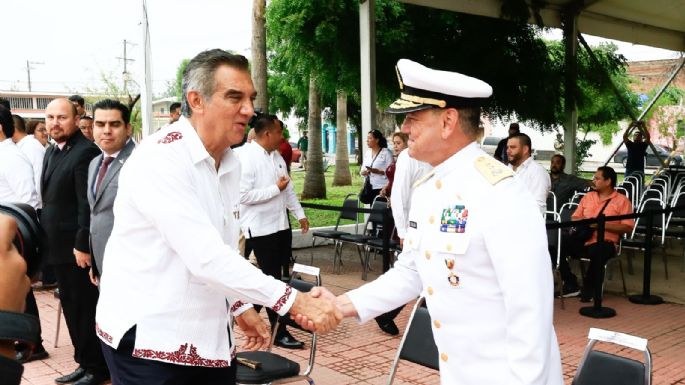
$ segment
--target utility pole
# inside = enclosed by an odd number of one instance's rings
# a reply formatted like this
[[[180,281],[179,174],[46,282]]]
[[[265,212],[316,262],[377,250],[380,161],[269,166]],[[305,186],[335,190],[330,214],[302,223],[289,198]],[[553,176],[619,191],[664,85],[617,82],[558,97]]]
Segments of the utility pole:
[[[127,45],[133,45],[135,44],[128,42],[125,38],[123,41],[123,57],[117,57],[117,59],[123,60],[124,69],[122,73],[123,81],[123,89],[125,94],[128,94],[127,84],[128,82],[128,76],[127,65],[129,61],[132,62],[136,60],[132,59],[127,58]]]
[[[28,91],[31,92],[32,90],[31,80],[31,76],[30,72],[32,68],[33,70],[34,68],[30,66],[33,64],[45,64],[42,62],[36,62],[28,60],[26,60],[27,77],[28,81]]]

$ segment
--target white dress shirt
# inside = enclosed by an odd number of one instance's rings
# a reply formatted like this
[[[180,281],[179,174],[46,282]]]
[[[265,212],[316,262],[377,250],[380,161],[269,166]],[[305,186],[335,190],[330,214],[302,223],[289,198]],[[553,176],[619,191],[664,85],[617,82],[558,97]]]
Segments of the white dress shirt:
[[[367,166],[380,170],[384,172],[387,168],[393,161],[393,153],[387,148],[381,148],[374,160],[371,150],[367,151],[364,157],[364,161],[360,173],[365,170]],[[381,189],[390,182],[385,174],[369,173],[372,190]]]
[[[35,185],[33,170],[30,162],[27,158],[19,149],[12,139],[8,138],[0,142],[0,202],[13,203],[23,203],[31,205],[36,210],[39,206],[39,202],[37,196]]]
[[[527,188],[533,196],[537,203],[540,213],[544,216],[546,209],[546,202],[548,194],[551,188],[551,182],[549,174],[545,168],[534,160],[532,157],[528,157],[515,171],[515,178],[519,179]],[[509,167],[513,169],[513,165],[509,164]]]
[[[46,149],[33,135],[27,135],[16,143],[17,146],[28,159],[30,162],[33,170],[34,178],[34,185],[36,190],[38,203],[38,208],[42,208],[41,185],[41,180],[43,161]]]
[[[297,292],[282,282],[263,274],[237,252],[239,226],[237,216],[239,201],[238,185],[240,176],[240,164],[230,149],[225,150],[218,169],[189,121],[183,116],[179,121],[147,137],[130,157],[120,171],[118,195],[113,208],[115,219],[112,233],[106,246],[96,319],[96,330],[101,340],[116,349],[122,337],[132,326],[137,325],[133,356],[181,365],[212,367],[228,367],[235,352],[229,309],[235,316],[248,307],[242,301],[266,305],[282,315],[289,311]]]
[[[521,182],[511,177],[511,171],[488,155],[472,143],[447,159],[420,181],[413,194],[404,248],[393,268],[373,282],[347,293],[363,322],[412,300],[423,293],[431,318],[432,331],[439,353],[441,383],[445,385],[474,385],[495,384],[518,385],[563,385],[559,350],[553,325],[553,282],[550,268],[544,219],[535,210],[536,204]]]
[[[413,189],[413,185],[424,175],[432,170],[430,164],[417,160],[409,156],[407,148],[398,155],[395,168],[395,172],[391,195],[391,208],[397,232],[399,238],[404,239],[408,224],[408,217]]]
[[[285,161],[277,151],[267,152],[256,140],[242,146],[239,155],[241,166],[240,189],[240,222],[242,231],[246,238],[262,236],[273,234],[279,231],[289,229],[288,217],[286,213],[287,208],[299,220],[305,218],[305,214],[295,193],[292,181],[289,181],[285,189],[281,191],[276,184],[279,177],[288,176]]]

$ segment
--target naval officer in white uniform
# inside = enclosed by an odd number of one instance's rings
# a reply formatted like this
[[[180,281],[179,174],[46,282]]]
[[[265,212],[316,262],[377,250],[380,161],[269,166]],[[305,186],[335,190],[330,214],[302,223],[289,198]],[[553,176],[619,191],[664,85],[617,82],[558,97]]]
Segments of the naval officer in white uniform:
[[[475,143],[480,115],[480,106],[493,91],[484,81],[456,73],[434,70],[403,58],[397,65],[402,97],[390,106],[389,113],[407,113],[405,124],[410,124],[409,156],[433,165],[433,170],[415,184],[403,251],[393,268],[374,281],[337,298],[338,305],[346,316],[365,322],[424,294],[431,317],[433,333],[439,352],[441,384],[449,385],[563,385],[559,348],[553,326],[553,287],[544,222],[531,195],[521,183],[512,177],[512,171],[483,152]],[[314,295],[333,296],[321,288]],[[306,317],[296,316],[299,322],[307,324]]]

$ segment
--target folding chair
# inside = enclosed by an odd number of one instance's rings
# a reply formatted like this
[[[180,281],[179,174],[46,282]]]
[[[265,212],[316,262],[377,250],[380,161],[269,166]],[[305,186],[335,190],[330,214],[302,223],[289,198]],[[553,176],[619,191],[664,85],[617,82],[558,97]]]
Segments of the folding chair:
[[[680,208],[669,213],[666,220],[665,237],[673,239],[683,239],[685,243],[685,191],[680,192],[680,193],[673,195],[669,207],[673,208],[680,207]],[[683,262],[681,265],[681,272],[685,271],[685,246],[683,249]]]
[[[651,242],[651,246],[659,246],[664,247],[666,223],[666,214],[660,214],[661,220],[655,219],[653,223],[653,230],[658,230],[660,232],[661,242],[653,239],[648,240],[636,238],[636,235],[642,235],[646,234],[646,225],[643,224],[646,218],[637,218],[632,232],[629,238],[621,239],[619,245],[619,255],[624,248],[628,249],[643,250],[647,241]],[[665,209],[665,203],[659,198],[655,197],[646,198],[638,208],[637,212],[641,213],[645,211]],[[663,260],[665,272],[665,278],[668,279],[668,269],[666,253],[663,253]],[[629,272],[632,272],[632,260],[628,255]],[[650,190],[646,190],[644,196],[648,196]],[[654,236],[658,235],[655,231]]]
[[[406,360],[432,369],[439,370],[439,356],[437,347],[434,341],[430,316],[427,308],[421,306],[425,300],[424,297],[419,297],[416,302],[413,309],[396,355],[391,367],[387,385],[392,385],[399,361]]]
[[[571,200],[572,203],[579,203],[583,196],[586,195],[586,192],[576,192],[573,196]]]
[[[315,382],[310,376],[314,366],[316,352],[317,334],[306,331],[311,335],[310,350],[307,368],[302,372],[298,363],[271,351],[279,322],[287,322],[289,326],[303,330],[287,315],[278,318],[272,331],[272,337],[270,345],[267,351],[249,351],[237,353],[238,366],[236,376],[236,385],[256,384],[267,385],[288,383],[299,380],[306,380],[311,385]],[[309,274],[315,277],[315,283],[306,282],[298,279],[291,279],[290,285],[301,292],[308,292],[315,286],[321,286],[320,269],[316,267],[298,264],[296,263],[293,268],[293,273]],[[243,359],[259,363],[259,367],[254,369],[239,363]]]
[[[379,211],[370,213],[364,227],[364,232],[361,234],[344,234],[339,237],[340,245],[340,258],[342,258],[342,249],[345,243],[350,243],[356,246],[363,269],[362,274],[362,279],[366,281],[369,268],[368,257],[366,251],[367,242],[373,239],[380,239],[383,230],[384,215],[381,211],[386,211],[389,216],[391,211],[387,209],[387,199],[379,196],[372,201],[371,208]],[[364,255],[361,253],[364,249]]]
[[[553,191],[549,191],[548,194],[546,202],[547,211],[559,212],[558,211],[558,203],[556,195]]]
[[[626,334],[599,329],[591,328],[588,336],[589,342],[579,363],[572,385],[651,385],[652,369],[651,354],[647,346],[647,340]],[[644,356],[644,362],[637,361],[629,358],[593,349],[598,341],[615,344],[625,347],[642,351]]]
[[[561,251],[561,228],[554,230],[548,230],[547,232],[548,242],[551,247],[556,243],[556,264],[552,269],[554,284],[555,282],[555,292],[559,293],[561,304],[561,308],[565,310],[563,287],[564,282],[563,282],[560,271]],[[560,214],[553,211],[546,211],[546,223],[561,223],[561,218]]]
[[[358,212],[356,210],[359,206],[358,194],[350,193],[345,198],[335,226],[333,230],[320,230],[312,232],[312,245],[310,251],[310,265],[313,265],[313,250],[315,246],[315,242],[317,238],[332,240],[334,244],[334,259],[333,263],[334,271],[338,260],[342,265],[340,250],[340,244],[339,239],[341,235],[350,234],[349,232],[341,231],[339,229],[341,220],[354,221],[355,223],[355,234],[357,234],[359,222]]]

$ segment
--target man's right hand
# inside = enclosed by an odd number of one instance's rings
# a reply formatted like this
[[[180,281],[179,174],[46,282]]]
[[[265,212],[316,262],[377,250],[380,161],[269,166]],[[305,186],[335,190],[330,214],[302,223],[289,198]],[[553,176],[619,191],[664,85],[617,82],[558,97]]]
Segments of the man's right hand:
[[[280,191],[283,191],[287,186],[290,180],[288,177],[284,176],[283,176],[279,178],[276,184]]]
[[[335,328],[341,321],[343,316],[331,297],[323,296],[316,298],[306,293],[299,292],[289,312],[295,316],[303,317],[307,321],[300,325],[309,330],[319,333],[325,333]]]

